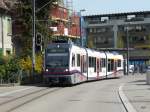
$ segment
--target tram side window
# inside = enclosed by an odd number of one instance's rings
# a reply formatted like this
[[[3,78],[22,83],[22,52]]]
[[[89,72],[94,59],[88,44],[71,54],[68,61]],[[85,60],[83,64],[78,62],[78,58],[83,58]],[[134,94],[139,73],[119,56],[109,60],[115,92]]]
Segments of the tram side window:
[[[103,71],[102,70],[102,59],[99,59],[99,63],[98,67],[99,65],[98,69],[99,67],[99,72]]]
[[[89,67],[92,67],[92,57],[89,57]]]
[[[114,70],[117,70],[118,65],[118,61],[116,61],[118,60],[114,61]]]
[[[96,58],[94,57],[89,57],[89,67],[94,67],[94,72],[96,72]]]
[[[121,60],[118,60],[118,67],[121,67]]]
[[[77,65],[79,68],[80,64],[80,54],[77,54]]]
[[[111,59],[108,59],[108,72],[112,71],[111,70]]]
[[[111,59],[111,71],[113,71],[115,66],[113,65],[115,64],[113,59]]]
[[[72,67],[75,67],[75,55],[76,54],[72,53]]]
[[[87,71],[87,60],[85,55],[82,57],[84,57],[83,62],[83,72],[86,73]]]
[[[94,56],[93,61],[93,65],[92,65],[94,68],[94,72],[96,72],[96,58]]]
[[[102,58],[101,62],[101,66],[104,67],[106,67],[106,59]]]

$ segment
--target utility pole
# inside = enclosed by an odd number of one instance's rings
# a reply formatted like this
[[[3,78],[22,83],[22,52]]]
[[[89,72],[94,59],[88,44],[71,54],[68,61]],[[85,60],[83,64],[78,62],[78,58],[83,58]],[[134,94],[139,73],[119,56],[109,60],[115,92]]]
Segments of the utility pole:
[[[36,31],[36,24],[35,23],[36,21],[35,16],[36,18],[36,13],[37,13],[41,10],[46,6],[52,2],[54,1],[52,0],[51,0],[44,5],[40,8],[36,10],[35,3],[36,0],[32,0],[32,73],[34,76],[35,64],[35,45]]]
[[[82,30],[83,32],[82,25],[82,12],[87,11],[85,9],[81,9],[80,12],[80,42],[82,47],[84,47],[84,45],[83,40],[84,42],[82,35]]]
[[[35,65],[35,35],[36,37],[35,28],[35,0],[32,0],[32,75],[34,75]]]

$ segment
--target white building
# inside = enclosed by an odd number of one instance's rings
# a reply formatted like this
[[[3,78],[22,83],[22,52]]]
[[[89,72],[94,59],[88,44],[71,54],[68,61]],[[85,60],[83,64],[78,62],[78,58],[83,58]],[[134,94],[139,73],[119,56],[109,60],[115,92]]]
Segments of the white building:
[[[8,54],[12,54],[13,49],[12,42],[12,24],[11,17],[9,13],[9,11],[7,7],[3,1],[4,0],[1,0],[0,3],[0,56],[4,55],[5,56],[10,55]]]

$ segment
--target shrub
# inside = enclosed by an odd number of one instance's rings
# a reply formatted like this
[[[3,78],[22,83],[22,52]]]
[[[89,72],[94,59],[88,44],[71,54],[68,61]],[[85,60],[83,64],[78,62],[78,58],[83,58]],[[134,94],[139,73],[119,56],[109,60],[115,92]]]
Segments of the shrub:
[[[38,74],[42,72],[42,69],[43,59],[41,54],[37,54],[36,57],[36,59],[35,70]]]
[[[27,70],[31,71],[32,69],[32,62],[30,57],[28,56],[29,57],[24,57],[19,60],[19,66],[20,66],[22,70],[29,71]]]
[[[15,81],[16,83],[16,81],[15,77],[19,77],[17,75],[19,74],[17,74],[19,69],[20,69],[18,62],[18,59],[15,57],[11,58],[13,57],[1,57],[0,61],[1,59],[0,68],[0,77],[5,81],[9,81],[7,80],[12,78],[14,83]]]
[[[31,77],[32,65],[32,60],[30,56],[28,56],[26,57],[19,58],[13,57],[14,58],[10,57],[4,57],[0,58],[0,78],[2,78],[4,82],[18,82],[19,76],[19,70],[23,70],[25,74],[22,74],[22,78],[23,77],[25,76],[27,79],[28,81]],[[41,54],[37,54],[35,58],[36,62],[35,67],[35,74],[39,74],[42,72],[42,56]],[[39,76],[40,75],[37,75],[35,78]],[[41,76],[38,78],[41,79]],[[31,80],[30,82],[32,82]]]
[[[28,57],[23,57],[25,58],[20,59],[19,64],[22,69],[22,70],[26,71],[30,71],[31,73],[32,69],[32,59],[29,55]],[[42,72],[42,55],[41,54],[37,54],[35,57],[35,72],[39,74]]]

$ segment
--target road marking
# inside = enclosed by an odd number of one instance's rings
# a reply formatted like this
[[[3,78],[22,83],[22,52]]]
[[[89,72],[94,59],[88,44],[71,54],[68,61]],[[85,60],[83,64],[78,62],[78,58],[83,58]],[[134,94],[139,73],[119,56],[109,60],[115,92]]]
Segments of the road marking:
[[[125,84],[121,84],[121,86],[119,88],[119,94],[122,101],[124,105],[127,110],[127,112],[138,112],[136,110],[129,101],[125,94],[124,95],[123,88]]]
[[[16,93],[27,90],[32,88],[34,87],[27,87],[29,88],[25,88],[17,90],[16,90],[9,92],[1,93],[0,96],[1,97],[7,96],[12,94]]]

